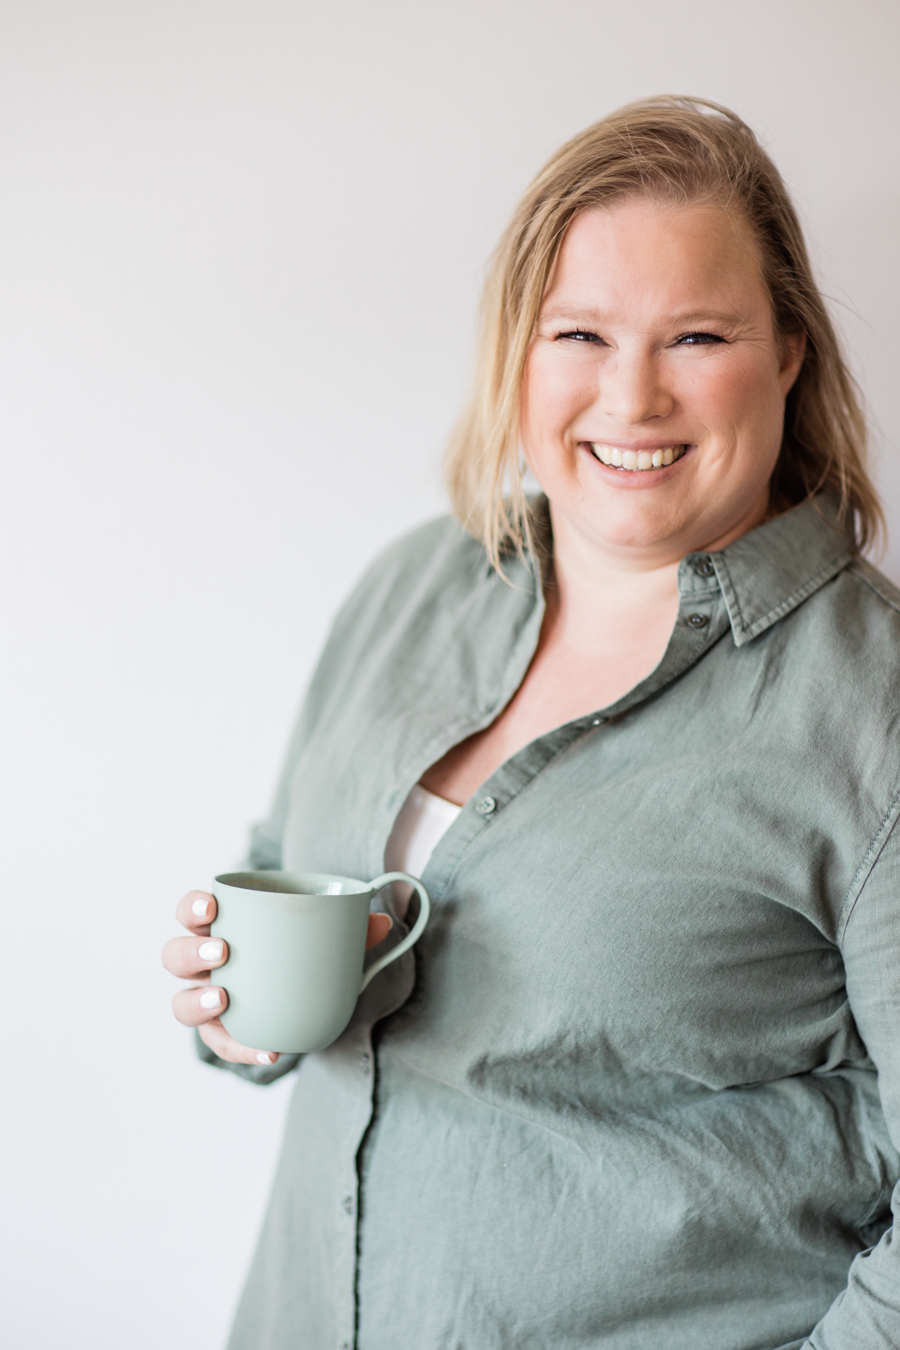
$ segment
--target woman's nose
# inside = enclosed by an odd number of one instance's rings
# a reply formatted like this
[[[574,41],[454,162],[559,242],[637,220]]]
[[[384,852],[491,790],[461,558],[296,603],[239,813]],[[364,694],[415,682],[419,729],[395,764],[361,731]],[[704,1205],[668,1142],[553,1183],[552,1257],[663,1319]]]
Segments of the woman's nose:
[[[666,418],[674,409],[674,396],[666,389],[658,363],[649,353],[626,353],[620,350],[614,360],[604,364],[600,374],[599,401],[602,411],[622,425],[636,426],[654,418]]]

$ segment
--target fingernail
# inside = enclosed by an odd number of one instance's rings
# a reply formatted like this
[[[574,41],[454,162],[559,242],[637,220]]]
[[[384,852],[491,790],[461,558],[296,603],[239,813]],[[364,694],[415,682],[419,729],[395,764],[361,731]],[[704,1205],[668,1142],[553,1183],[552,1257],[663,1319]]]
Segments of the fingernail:
[[[273,1056],[268,1052],[258,1052],[256,1057],[258,1062],[263,1065],[268,1065],[274,1062]]]
[[[213,940],[202,943],[198,950],[198,955],[201,960],[205,962],[214,962],[221,959],[223,952],[223,943],[219,940]]]
[[[209,900],[197,898],[192,902],[192,913],[199,918],[206,918],[209,908]]]
[[[222,1007],[222,1001],[220,993],[217,989],[211,989],[204,992],[200,997],[199,1001],[201,1006],[206,1009],[212,1009]]]

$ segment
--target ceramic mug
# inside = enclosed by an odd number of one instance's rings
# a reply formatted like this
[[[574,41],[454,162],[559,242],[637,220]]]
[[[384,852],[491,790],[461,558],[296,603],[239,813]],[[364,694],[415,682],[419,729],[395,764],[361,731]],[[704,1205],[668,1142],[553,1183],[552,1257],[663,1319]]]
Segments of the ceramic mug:
[[[228,993],[228,1006],[220,1020],[235,1040],[250,1047],[282,1053],[308,1052],[323,1049],[336,1040],[350,1021],[359,995],[377,973],[410,949],[422,934],[430,914],[429,894],[419,880],[403,872],[389,872],[369,882],[334,875],[270,870],[230,873],[216,877],[212,890],[218,910],[210,932],[228,943],[228,960],[211,975]],[[411,883],[420,896],[420,913],[409,935],[362,973],[371,898],[383,887],[395,880]]]

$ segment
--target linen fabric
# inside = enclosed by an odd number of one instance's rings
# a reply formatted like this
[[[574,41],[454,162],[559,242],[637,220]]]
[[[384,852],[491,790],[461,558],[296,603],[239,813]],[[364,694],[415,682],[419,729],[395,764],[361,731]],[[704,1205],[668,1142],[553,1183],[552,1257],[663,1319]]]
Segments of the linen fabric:
[[[890,1197],[900,1174],[900,698],[900,594],[852,551],[823,498],[769,521],[716,554],[690,554],[679,565],[680,614],[661,664],[618,703],[543,735],[504,763],[464,807],[437,845],[424,872],[434,914],[417,948],[374,979],[340,1040],[324,1052],[237,1071],[262,1084],[296,1067],[297,1081],[270,1204],[230,1342],[230,1350],[585,1350],[895,1350],[900,1344],[900,1245],[892,1241]],[[509,558],[506,584],[457,524],[444,518],[406,536],[374,564],[336,620],[302,710],[271,817],[254,834],[252,865],[370,877],[382,870],[386,840],[410,788],[453,745],[492,722],[520,684],[536,647],[544,605],[536,558]]]

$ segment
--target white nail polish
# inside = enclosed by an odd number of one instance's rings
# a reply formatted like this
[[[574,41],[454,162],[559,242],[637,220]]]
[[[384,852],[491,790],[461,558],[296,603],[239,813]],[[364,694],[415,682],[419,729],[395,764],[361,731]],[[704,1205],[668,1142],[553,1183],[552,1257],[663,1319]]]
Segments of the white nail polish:
[[[222,1007],[222,1001],[220,993],[217,989],[211,989],[204,992],[200,997],[199,1001],[201,1006],[205,1009],[213,1009]]]
[[[223,943],[219,940],[213,940],[202,943],[198,950],[198,955],[201,960],[205,962],[214,962],[221,959],[223,951]]]
[[[209,900],[197,898],[192,902],[192,913],[199,918],[206,918],[209,908]]]
[[[256,1057],[259,1063],[263,1065],[268,1065],[274,1063],[272,1055],[268,1052],[258,1052]]]

